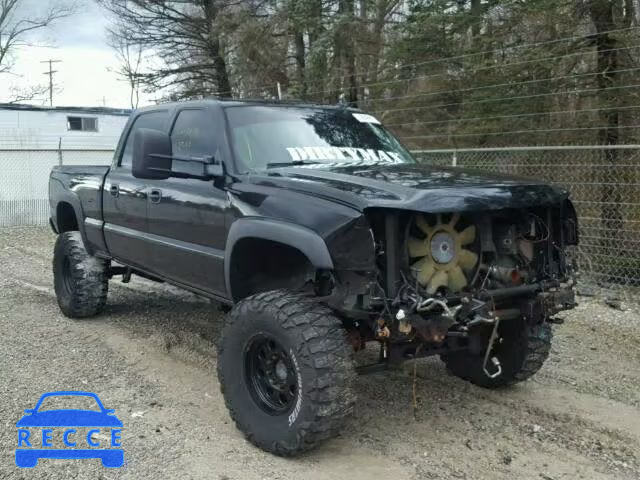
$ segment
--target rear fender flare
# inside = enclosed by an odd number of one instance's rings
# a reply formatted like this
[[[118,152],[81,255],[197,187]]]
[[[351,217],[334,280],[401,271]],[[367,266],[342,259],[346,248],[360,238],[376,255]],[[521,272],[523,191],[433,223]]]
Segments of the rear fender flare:
[[[57,215],[58,208],[61,203],[68,203],[73,209],[76,217],[76,221],[85,247],[89,252],[89,245],[87,240],[84,222],[84,215],[80,200],[76,195],[69,191],[64,189],[60,189],[55,193],[56,203],[52,213],[55,212],[55,222],[54,222],[57,233],[60,233]]]

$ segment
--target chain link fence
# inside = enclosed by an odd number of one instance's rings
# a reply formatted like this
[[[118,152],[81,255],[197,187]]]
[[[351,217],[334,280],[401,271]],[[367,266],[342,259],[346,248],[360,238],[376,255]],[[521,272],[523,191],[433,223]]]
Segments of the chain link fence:
[[[532,147],[413,151],[420,161],[437,166],[455,166],[523,176],[566,186],[570,191],[579,215],[581,243],[577,250],[583,285],[632,288],[640,286],[640,146],[582,146],[578,147]],[[114,152],[110,149],[52,149],[38,150],[0,149],[0,227],[22,225],[45,225],[49,219],[48,186],[49,172],[54,165],[108,165]]]
[[[0,227],[31,225],[47,225],[50,214],[48,195],[48,182],[51,168],[56,165],[110,165],[113,154],[113,149],[40,149],[34,150],[0,148]]]
[[[640,145],[623,146],[588,146],[500,148],[414,151],[414,155],[421,161],[436,166],[455,166],[523,176],[564,186],[569,189],[579,217],[580,235],[580,244],[576,251],[582,284],[594,287],[621,287],[629,289],[640,286]]]

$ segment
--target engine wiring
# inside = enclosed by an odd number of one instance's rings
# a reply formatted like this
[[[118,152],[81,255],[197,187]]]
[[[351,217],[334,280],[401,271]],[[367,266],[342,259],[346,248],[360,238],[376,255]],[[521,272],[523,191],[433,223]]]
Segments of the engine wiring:
[[[521,234],[517,238],[534,243],[539,243],[544,242],[548,240],[550,236],[550,231],[549,227],[544,220],[543,220],[537,215],[533,213],[529,212],[528,214],[528,218],[533,218],[534,222],[534,228],[536,235],[540,226],[540,230],[544,231],[544,234],[540,237],[534,236],[533,238],[529,238]]]

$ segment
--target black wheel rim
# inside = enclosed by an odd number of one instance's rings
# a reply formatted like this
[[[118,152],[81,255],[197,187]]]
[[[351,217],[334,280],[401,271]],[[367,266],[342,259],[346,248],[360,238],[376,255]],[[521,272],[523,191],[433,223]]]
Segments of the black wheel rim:
[[[62,263],[62,275],[63,283],[65,290],[69,293],[73,293],[73,281],[71,267],[71,263],[68,257],[64,256]]]
[[[252,338],[245,350],[245,380],[248,388],[255,402],[266,412],[272,415],[278,415],[288,412],[294,404],[298,389],[298,385],[296,373],[291,357],[271,335],[261,334]]]

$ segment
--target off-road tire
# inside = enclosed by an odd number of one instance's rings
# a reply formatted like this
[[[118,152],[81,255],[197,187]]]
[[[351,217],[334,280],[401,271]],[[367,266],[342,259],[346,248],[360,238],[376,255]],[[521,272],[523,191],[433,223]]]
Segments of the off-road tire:
[[[276,290],[250,296],[236,305],[227,316],[218,350],[217,370],[221,390],[231,417],[249,441],[263,450],[282,456],[292,456],[313,448],[321,442],[338,434],[345,420],[352,412],[355,399],[353,384],[356,375],[353,360],[353,350],[346,338],[346,333],[339,319],[327,308],[310,297],[283,290]],[[281,344],[283,350],[291,354],[297,377],[303,386],[296,390],[294,409],[281,414],[267,413],[252,394],[247,376],[247,357],[251,343],[259,335],[268,335]]]
[[[504,387],[527,380],[540,370],[550,353],[552,338],[552,332],[550,324],[529,325],[523,320],[509,320],[502,323],[499,328],[499,334],[502,340],[493,353],[500,361],[502,369],[501,376],[491,379],[483,371],[484,353],[475,355],[468,352],[460,352],[441,356],[449,371],[454,375],[484,388],[493,389]]]
[[[78,231],[63,232],[57,238],[54,249],[53,267],[54,287],[59,307],[64,315],[71,318],[83,318],[93,316],[99,313],[105,307],[108,290],[108,265],[106,261],[89,255],[84,246],[81,235]]]

